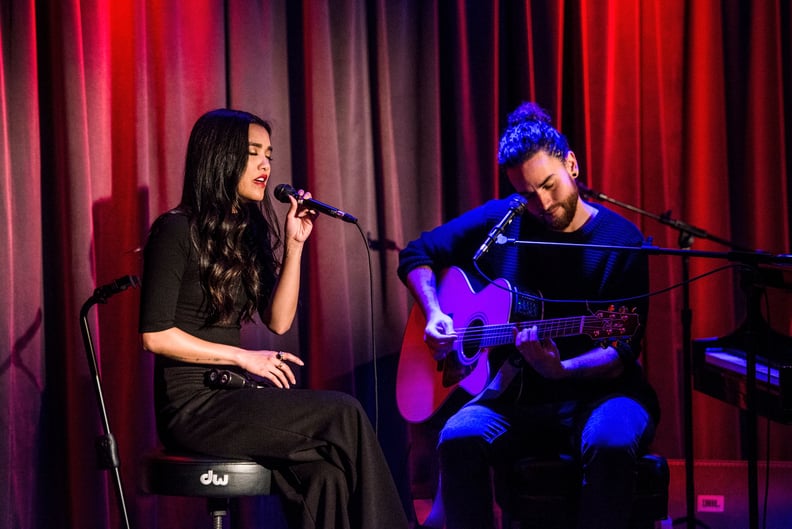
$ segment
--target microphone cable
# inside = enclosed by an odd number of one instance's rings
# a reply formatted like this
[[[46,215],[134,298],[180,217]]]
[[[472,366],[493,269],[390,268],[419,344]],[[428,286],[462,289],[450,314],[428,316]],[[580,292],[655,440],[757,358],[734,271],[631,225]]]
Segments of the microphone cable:
[[[354,223],[362,239],[366,250],[369,285],[369,303],[370,307],[369,314],[370,338],[370,343],[372,363],[372,375],[374,406],[374,416],[373,425],[375,433],[379,435],[379,385],[375,325],[375,308],[372,260],[368,237],[363,231],[359,223]]]

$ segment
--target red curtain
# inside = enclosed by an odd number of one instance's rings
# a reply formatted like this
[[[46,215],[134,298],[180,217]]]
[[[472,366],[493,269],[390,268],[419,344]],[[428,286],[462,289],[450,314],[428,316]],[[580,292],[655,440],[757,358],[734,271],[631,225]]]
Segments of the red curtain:
[[[78,322],[80,308],[97,286],[140,270],[140,249],[152,219],[179,201],[184,148],[193,122],[208,109],[229,106],[252,111],[273,122],[274,183],[289,182],[359,217],[360,229],[322,217],[309,244],[299,322],[285,337],[272,337],[260,325],[245,329],[246,344],[299,352],[308,362],[301,379],[306,387],[339,389],[359,396],[375,422],[406,503],[425,480],[414,461],[433,457],[420,426],[406,426],[394,406],[394,378],[401,338],[411,300],[395,275],[398,249],[421,232],[492,197],[510,192],[496,165],[497,140],[507,114],[523,100],[536,100],[550,111],[578,154],[584,182],[599,192],[663,218],[679,220],[740,247],[790,253],[790,87],[792,83],[792,8],[783,0],[744,3],[737,0],[537,0],[522,2],[341,0],[259,1],[7,0],[0,7],[0,142],[1,222],[0,333],[7,345],[0,349],[0,423],[6,433],[0,445],[2,527],[118,527],[114,494],[106,473],[96,470],[93,443],[101,429]],[[90,311],[111,426],[119,442],[125,487],[135,527],[205,523],[204,508],[191,500],[149,498],[137,493],[137,459],[155,443],[150,393],[151,357],[141,351],[136,330],[138,292],[129,290]],[[692,405],[696,459],[743,457],[740,411],[699,391],[684,401],[680,287],[653,297],[644,364],[661,397],[663,416],[654,449],[672,458],[683,458],[683,410]],[[698,277],[729,264],[725,259],[694,258],[690,260],[692,337],[722,336],[738,328],[746,310],[738,273],[728,270]],[[788,425],[760,422],[760,458],[792,459]],[[609,204],[636,222],[659,248],[679,248],[678,231],[647,216]],[[658,291],[678,284],[683,275],[679,256],[652,256],[652,287]],[[783,335],[792,335],[788,296],[772,291],[765,316]],[[725,245],[697,236],[690,248],[724,253]]]

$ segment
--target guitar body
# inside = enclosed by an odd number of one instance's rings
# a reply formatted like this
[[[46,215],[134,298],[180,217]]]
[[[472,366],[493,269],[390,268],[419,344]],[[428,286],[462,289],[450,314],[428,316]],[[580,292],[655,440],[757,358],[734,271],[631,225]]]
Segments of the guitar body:
[[[449,397],[455,389],[460,388],[472,395],[480,393],[486,386],[490,378],[486,346],[477,336],[476,329],[488,325],[509,323],[512,301],[509,283],[504,279],[499,279],[476,294],[462,269],[451,267],[442,275],[438,284],[438,297],[441,309],[452,317],[459,336],[454,349],[441,361],[435,360],[433,350],[424,343],[425,318],[420,307],[416,303],[410,313],[404,335],[397,373],[396,395],[398,408],[403,417],[410,422],[422,422],[430,418]]]

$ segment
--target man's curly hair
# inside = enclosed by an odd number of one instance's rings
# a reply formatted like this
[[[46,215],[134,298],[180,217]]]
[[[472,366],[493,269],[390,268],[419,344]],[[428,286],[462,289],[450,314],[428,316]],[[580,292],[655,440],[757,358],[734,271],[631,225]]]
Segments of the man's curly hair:
[[[507,126],[500,140],[498,158],[499,164],[507,168],[519,166],[538,152],[543,151],[550,155],[563,160],[570,150],[566,137],[550,124],[551,120],[547,112],[535,103],[529,102],[522,104],[509,115]]]

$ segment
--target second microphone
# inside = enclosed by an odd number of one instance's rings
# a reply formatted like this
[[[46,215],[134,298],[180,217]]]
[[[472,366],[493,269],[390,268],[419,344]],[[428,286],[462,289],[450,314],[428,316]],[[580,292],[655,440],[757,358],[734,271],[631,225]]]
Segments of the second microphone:
[[[350,223],[357,223],[357,218],[339,209],[311,198],[306,199],[298,197],[297,191],[291,186],[287,184],[278,184],[274,190],[274,196],[280,201],[284,203],[289,203],[289,196],[295,197],[299,204],[313,210]]]

